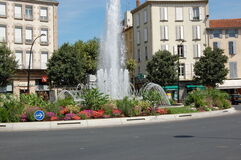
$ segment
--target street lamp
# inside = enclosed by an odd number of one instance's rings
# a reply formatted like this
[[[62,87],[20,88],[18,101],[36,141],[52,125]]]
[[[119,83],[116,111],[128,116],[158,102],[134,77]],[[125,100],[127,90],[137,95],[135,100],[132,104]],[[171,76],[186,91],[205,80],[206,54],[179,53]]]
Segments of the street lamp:
[[[31,66],[30,68],[31,64],[31,58],[33,46],[36,40],[41,37],[43,36],[47,36],[44,34],[42,34],[40,35],[34,39],[33,43],[32,41],[30,52],[29,59],[28,74],[28,78],[27,89],[27,93],[30,94],[30,72]]]
[[[180,56],[184,51],[183,43],[187,41],[184,40],[180,40],[181,43],[177,46],[178,52],[178,79],[177,86],[178,84],[177,98],[179,104],[180,102]]]

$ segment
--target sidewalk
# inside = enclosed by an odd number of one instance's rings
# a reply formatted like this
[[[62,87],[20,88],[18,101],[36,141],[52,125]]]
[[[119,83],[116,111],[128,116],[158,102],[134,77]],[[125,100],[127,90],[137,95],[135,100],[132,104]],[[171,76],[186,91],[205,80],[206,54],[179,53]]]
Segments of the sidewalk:
[[[150,123],[157,123],[164,122],[177,121],[195,119],[213,117],[230,115],[231,114],[238,113],[241,111],[238,111],[234,108],[230,108],[230,109],[218,111],[203,112],[195,113],[180,114],[164,115],[154,116],[132,117],[119,118],[101,119],[94,119],[84,120],[68,121],[64,121],[32,122],[10,123],[0,123],[0,132],[7,131],[5,132],[14,131],[32,131],[47,130],[68,129],[88,128],[95,127],[111,127],[115,126],[132,125]]]

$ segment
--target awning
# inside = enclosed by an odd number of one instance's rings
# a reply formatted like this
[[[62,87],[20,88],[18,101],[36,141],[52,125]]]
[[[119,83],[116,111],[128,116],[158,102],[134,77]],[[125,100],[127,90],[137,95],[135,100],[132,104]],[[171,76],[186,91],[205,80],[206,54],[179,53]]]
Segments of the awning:
[[[187,85],[186,87],[189,89],[194,89],[198,88],[204,90],[205,88],[205,86],[201,85]]]
[[[178,86],[167,86],[163,87],[163,89],[168,90],[178,90]]]
[[[223,84],[222,85],[218,85],[217,89],[237,89],[241,88],[241,80],[225,80]]]

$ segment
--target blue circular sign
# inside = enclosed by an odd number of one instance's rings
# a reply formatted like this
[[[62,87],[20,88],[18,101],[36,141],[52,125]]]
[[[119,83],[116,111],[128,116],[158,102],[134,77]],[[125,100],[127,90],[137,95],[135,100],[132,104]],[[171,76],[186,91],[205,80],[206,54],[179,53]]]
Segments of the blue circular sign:
[[[42,121],[44,119],[45,115],[43,111],[39,110],[34,113],[34,118],[38,121]]]

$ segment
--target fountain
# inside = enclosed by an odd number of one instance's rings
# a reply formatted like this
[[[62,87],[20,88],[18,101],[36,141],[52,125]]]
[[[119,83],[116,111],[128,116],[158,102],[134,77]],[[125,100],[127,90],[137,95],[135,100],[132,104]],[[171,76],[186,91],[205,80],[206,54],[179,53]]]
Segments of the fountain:
[[[97,85],[100,91],[105,94],[109,95],[113,99],[121,99],[125,97],[125,96],[129,96],[130,83],[129,82],[129,73],[127,69],[125,69],[125,58],[124,49],[125,51],[124,43],[122,35],[122,30],[120,18],[120,0],[107,0],[106,23],[106,31],[103,38],[101,42],[100,59],[99,68],[97,72]]]

